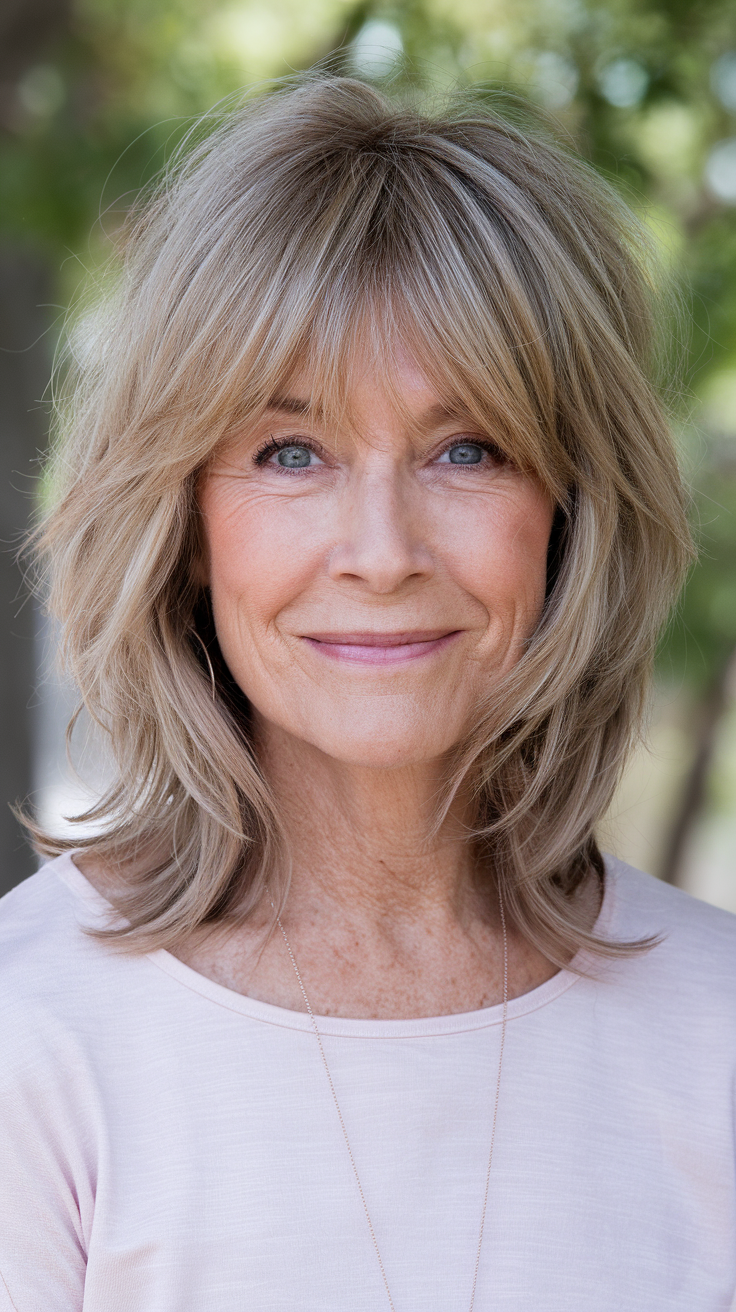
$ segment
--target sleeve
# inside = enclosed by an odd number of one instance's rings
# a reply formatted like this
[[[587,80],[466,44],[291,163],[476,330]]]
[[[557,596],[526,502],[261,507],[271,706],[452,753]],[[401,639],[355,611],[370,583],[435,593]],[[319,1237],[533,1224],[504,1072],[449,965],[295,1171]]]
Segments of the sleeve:
[[[82,1312],[86,1264],[85,1234],[89,1232],[94,1195],[89,1134],[84,1132],[85,1108],[80,1081],[61,1054],[48,1051],[35,1034],[6,1045],[0,1081],[0,1312]]]

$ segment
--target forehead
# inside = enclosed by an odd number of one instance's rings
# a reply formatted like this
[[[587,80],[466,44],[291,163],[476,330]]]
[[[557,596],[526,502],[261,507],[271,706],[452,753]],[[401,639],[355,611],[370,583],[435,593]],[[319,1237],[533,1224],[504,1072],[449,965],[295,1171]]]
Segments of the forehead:
[[[299,367],[284,386],[277,389],[269,399],[267,410],[319,422],[327,426],[336,421],[363,424],[367,415],[380,422],[388,416],[402,421],[404,426],[417,430],[434,429],[459,419],[466,420],[471,417],[467,405],[448,389],[431,381],[416,359],[403,346],[395,350],[389,369],[382,360],[364,355],[353,359],[341,380],[336,395],[325,394],[324,380],[316,369],[304,364]]]

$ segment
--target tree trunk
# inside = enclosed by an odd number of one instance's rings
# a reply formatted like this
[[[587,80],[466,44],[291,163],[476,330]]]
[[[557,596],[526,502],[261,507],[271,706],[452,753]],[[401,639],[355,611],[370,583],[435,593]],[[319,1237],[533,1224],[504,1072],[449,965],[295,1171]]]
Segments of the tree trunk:
[[[46,448],[47,412],[41,402],[48,386],[51,352],[48,340],[52,279],[44,257],[7,242],[0,246],[0,731],[0,895],[34,870],[36,861],[11,810],[12,803],[25,800],[32,787],[33,702],[35,691],[34,607],[14,557],[26,531],[33,506],[39,453]],[[0,7],[0,131],[14,132],[17,114],[17,84],[25,72],[46,55],[51,44],[69,28],[72,0],[5,0]]]
[[[693,761],[685,782],[676,819],[671,832],[660,871],[661,878],[674,885],[680,884],[684,874],[684,865],[691,836],[703,810],[709,773],[714,752],[719,725],[728,706],[736,674],[736,646],[717,672],[701,704]]]
[[[35,693],[34,607],[15,557],[32,515],[39,455],[46,447],[47,407],[41,402],[48,386],[51,353],[48,340],[49,275],[41,259],[7,247],[0,249],[0,722],[3,731],[0,752],[0,894],[34,870],[36,862],[10,806],[26,799],[32,788],[32,706]]]

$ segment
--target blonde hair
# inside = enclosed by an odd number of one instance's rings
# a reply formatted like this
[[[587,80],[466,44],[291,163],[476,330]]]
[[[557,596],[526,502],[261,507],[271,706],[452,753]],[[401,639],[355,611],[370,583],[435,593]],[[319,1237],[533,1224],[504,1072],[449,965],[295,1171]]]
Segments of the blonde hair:
[[[200,925],[250,914],[279,870],[279,824],[249,736],[248,707],[221,660],[198,575],[197,481],[219,442],[261,412],[298,366],[310,365],[326,408],[339,412],[354,352],[368,341],[389,378],[392,344],[400,337],[439,388],[462,401],[520,466],[535,471],[557,504],[546,604],[538,628],[504,685],[478,711],[476,728],[449,764],[447,799],[464,780],[477,800],[477,843],[517,926],[550,960],[561,963],[582,946],[615,953],[628,945],[607,944],[581,928],[574,892],[600,864],[594,833],[639,728],[656,637],[680,586],[690,553],[683,494],[667,423],[652,385],[653,287],[637,222],[606,184],[547,136],[468,99],[428,114],[351,79],[317,77],[249,102],[186,152],[135,221],[118,291],[99,312],[63,401],[52,485],[56,499],[41,530],[40,549],[48,564],[51,611],[60,619],[65,656],[89,711],[106,729],[118,771],[110,791],[88,814],[103,833],[64,841],[35,829],[37,847],[47,856],[73,847],[90,849],[127,875],[122,941],[137,949],[167,946]]]

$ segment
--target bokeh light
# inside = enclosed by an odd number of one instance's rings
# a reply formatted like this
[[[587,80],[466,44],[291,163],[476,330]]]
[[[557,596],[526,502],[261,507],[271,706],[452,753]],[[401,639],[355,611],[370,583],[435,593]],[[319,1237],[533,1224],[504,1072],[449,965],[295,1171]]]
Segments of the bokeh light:
[[[621,108],[628,108],[638,105],[646,93],[649,83],[649,74],[642,64],[635,59],[622,57],[614,60],[604,66],[599,75],[599,85],[602,96],[612,105]]]
[[[353,41],[351,49],[351,61],[354,72],[365,77],[376,80],[388,76],[397,65],[403,52],[403,43],[400,31],[394,24],[384,21],[369,21],[363,25]]]
[[[711,68],[710,79],[712,89],[717,98],[726,109],[736,112],[736,51],[730,51],[724,53],[716,59]]]
[[[705,167],[705,179],[710,190],[718,199],[728,204],[736,204],[736,136],[716,144],[708,156]]]

